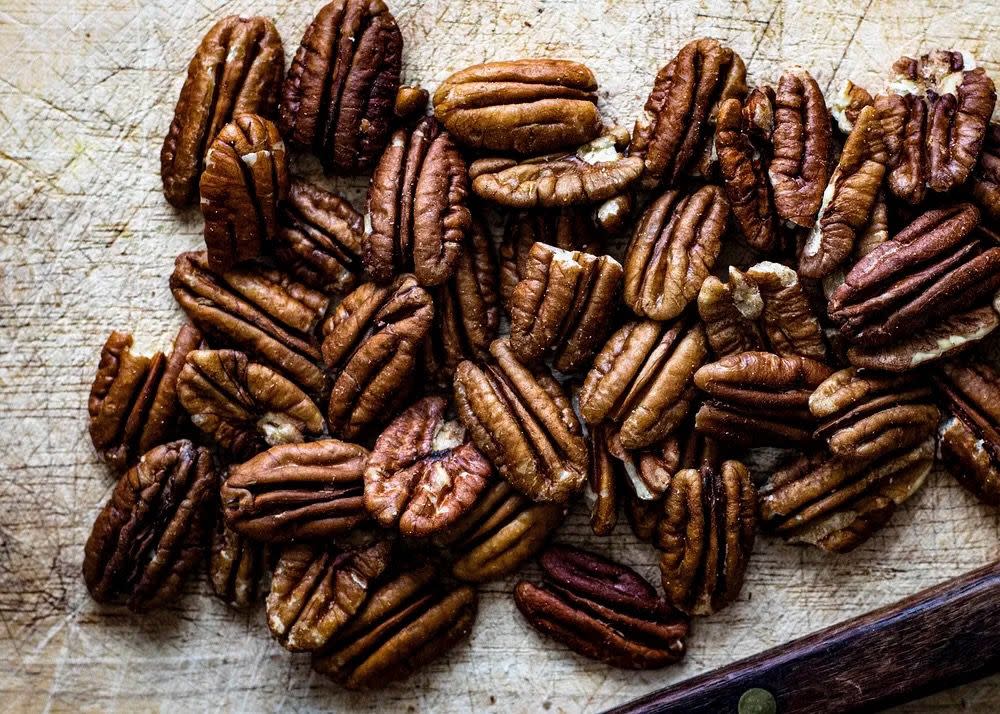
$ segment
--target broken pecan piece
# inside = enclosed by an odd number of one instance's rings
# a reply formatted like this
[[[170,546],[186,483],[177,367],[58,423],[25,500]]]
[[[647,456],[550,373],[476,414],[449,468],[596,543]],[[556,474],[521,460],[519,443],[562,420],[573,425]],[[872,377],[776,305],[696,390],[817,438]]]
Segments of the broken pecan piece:
[[[343,175],[352,175],[369,171],[386,144],[400,82],[403,40],[395,20],[382,0],[334,0],[321,8],[306,30],[282,86],[280,121],[281,134],[295,145],[311,149],[320,159],[326,171]]]
[[[589,552],[567,546],[551,546],[540,559],[544,580],[537,585],[527,581],[520,581],[514,589],[515,604],[534,628],[564,644],[583,656],[625,669],[655,669],[678,661],[685,655],[685,638],[689,630],[686,618],[659,598],[654,587],[632,569]]]
[[[1000,221],[1000,123],[992,123],[987,131],[978,165],[974,171],[969,181],[969,187],[972,195],[983,213],[994,221]]]
[[[226,526],[223,518],[218,517],[212,540],[208,571],[210,584],[215,595],[228,604],[239,609],[244,609],[256,604],[263,572],[268,555],[266,547],[249,540]]]
[[[187,576],[198,563],[211,525],[217,482],[213,459],[208,449],[196,447],[189,441],[180,440],[155,447],[144,454],[136,464],[119,479],[110,498],[98,516],[86,544],[83,573],[88,589],[95,600],[104,604],[122,596],[130,610],[138,612],[156,608],[176,598]]]
[[[831,113],[841,134],[849,135],[853,129],[860,113],[863,108],[874,104],[874,98],[866,89],[847,80],[831,101],[830,108]]]
[[[256,114],[266,118],[273,117],[277,108],[278,91],[284,69],[284,53],[280,37],[273,23],[268,18],[229,16],[216,23],[203,38],[190,64],[160,156],[164,195],[172,205],[182,207],[192,202],[197,194],[199,180],[210,145],[224,125],[240,114]]]

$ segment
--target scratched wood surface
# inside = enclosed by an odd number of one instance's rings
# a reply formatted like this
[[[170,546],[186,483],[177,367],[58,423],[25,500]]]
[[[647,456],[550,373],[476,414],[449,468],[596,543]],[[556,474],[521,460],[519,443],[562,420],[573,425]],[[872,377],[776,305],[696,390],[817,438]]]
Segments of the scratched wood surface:
[[[285,653],[266,633],[261,612],[236,615],[210,596],[203,580],[192,580],[183,599],[165,611],[142,618],[89,600],[79,573],[85,535],[112,485],[87,438],[85,402],[100,346],[110,329],[132,329],[140,349],[164,343],[182,319],[166,287],[175,254],[200,245],[200,217],[171,210],[160,193],[158,153],[189,58],[202,34],[225,13],[265,14],[274,18],[290,55],[319,3],[240,0],[5,0],[0,6],[0,567],[0,709],[17,711],[104,710],[262,711],[277,710],[594,711],[884,604],[998,557],[999,514],[974,503],[949,477],[937,473],[880,534],[849,556],[834,557],[761,538],[740,601],[716,616],[697,622],[684,664],[652,673],[619,672],[580,658],[529,631],[510,601],[511,580],[484,587],[480,615],[470,641],[411,679],[380,694],[347,694],[310,672],[307,658]],[[991,0],[726,2],[479,0],[422,2],[394,0],[391,4],[405,37],[405,78],[432,88],[452,71],[475,62],[531,55],[573,58],[587,63],[599,77],[603,112],[630,126],[656,71],[687,39],[708,34],[729,43],[746,58],[752,82],[771,80],[791,62],[808,66],[827,89],[849,78],[873,86],[895,56],[947,46],[972,51],[1000,81],[997,7]],[[908,706],[909,712],[997,711],[1000,679],[996,677]],[[595,545],[656,578],[653,555],[621,529]],[[559,536],[568,541],[596,544],[578,511]],[[363,181],[332,184],[358,198]],[[315,175],[316,163],[302,160],[297,169]]]

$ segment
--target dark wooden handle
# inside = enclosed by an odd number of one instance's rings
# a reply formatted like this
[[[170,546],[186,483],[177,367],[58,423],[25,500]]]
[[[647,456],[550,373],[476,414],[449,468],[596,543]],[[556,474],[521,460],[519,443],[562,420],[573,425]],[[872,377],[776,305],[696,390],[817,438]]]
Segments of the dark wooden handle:
[[[1000,561],[914,595],[900,602],[643,697],[611,711],[621,713],[755,714],[773,712],[779,714],[869,711],[914,699],[1000,670]]]

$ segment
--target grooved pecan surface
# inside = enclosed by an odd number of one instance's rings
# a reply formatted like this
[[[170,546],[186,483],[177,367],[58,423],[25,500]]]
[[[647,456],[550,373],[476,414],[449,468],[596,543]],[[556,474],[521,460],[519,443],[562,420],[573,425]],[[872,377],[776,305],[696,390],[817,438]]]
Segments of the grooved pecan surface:
[[[272,118],[277,108],[278,91],[284,68],[284,55],[279,33],[268,18],[229,16],[216,23],[203,38],[188,68],[187,77],[180,94],[171,125],[161,150],[161,174],[165,196],[171,204],[181,207],[191,203],[197,195],[198,183],[209,147],[224,125],[240,114],[254,114]]]
[[[227,527],[223,518],[218,517],[212,540],[208,569],[209,581],[215,595],[228,604],[239,609],[244,609],[256,604],[259,592],[259,588],[268,555],[266,547],[251,541]]]
[[[971,193],[984,215],[995,221],[1000,221],[1000,123],[992,123],[987,131],[978,165],[970,178],[969,185]]]

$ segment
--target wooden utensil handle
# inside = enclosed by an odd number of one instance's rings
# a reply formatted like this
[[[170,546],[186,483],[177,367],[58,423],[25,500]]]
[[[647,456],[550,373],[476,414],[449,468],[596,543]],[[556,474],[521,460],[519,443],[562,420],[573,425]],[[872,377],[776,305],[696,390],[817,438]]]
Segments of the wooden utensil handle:
[[[708,714],[775,712],[779,714],[868,711],[914,699],[1000,670],[1000,561],[921,592],[894,604],[643,697],[617,708],[612,712]],[[771,694],[758,691],[746,696],[741,712],[740,700],[748,690],[760,688]]]

